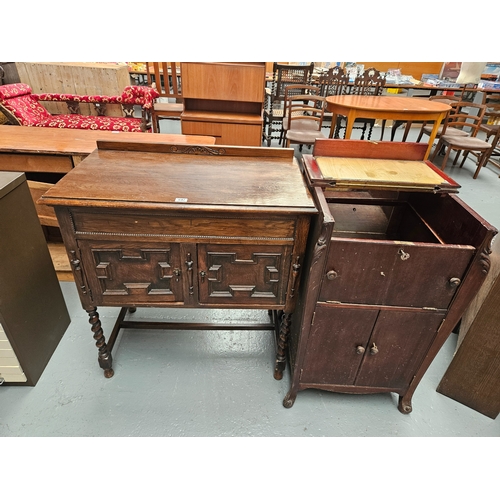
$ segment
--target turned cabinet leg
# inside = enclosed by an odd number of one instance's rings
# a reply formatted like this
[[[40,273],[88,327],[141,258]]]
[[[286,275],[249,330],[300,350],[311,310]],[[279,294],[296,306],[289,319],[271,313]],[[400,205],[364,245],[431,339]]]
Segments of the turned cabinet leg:
[[[274,378],[277,380],[281,380],[283,376],[283,372],[286,366],[286,351],[289,333],[290,332],[291,314],[287,313],[283,313],[281,320],[280,329],[277,345],[277,352],[275,365]]]
[[[89,322],[91,325],[91,329],[94,335],[93,336],[96,342],[96,346],[98,349],[98,361],[99,365],[104,371],[104,376],[107,378],[111,378],[114,374],[112,367],[112,355],[108,348],[99,317],[96,306],[85,310],[89,315]]]

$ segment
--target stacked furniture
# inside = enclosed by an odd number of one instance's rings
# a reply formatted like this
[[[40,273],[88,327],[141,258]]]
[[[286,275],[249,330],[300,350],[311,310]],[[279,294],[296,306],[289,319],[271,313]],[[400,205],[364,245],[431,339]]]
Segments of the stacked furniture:
[[[265,78],[265,63],[216,63],[192,62],[190,63],[181,63],[182,83],[182,95],[184,102],[184,110],[181,115],[181,128],[183,134],[207,135],[216,137],[216,144],[250,146],[260,146],[262,141],[263,113]]]

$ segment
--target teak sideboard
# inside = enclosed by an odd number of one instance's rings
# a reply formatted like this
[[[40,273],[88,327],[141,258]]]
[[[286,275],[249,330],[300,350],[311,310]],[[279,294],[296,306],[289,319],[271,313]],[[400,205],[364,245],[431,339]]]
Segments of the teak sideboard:
[[[497,231],[464,203],[455,193],[461,187],[430,163],[423,161],[427,144],[381,142],[334,140],[317,140],[312,155],[303,155],[303,166],[308,183],[320,212],[312,221],[298,302],[288,341],[292,377],[290,390],[282,404],[291,408],[299,391],[310,388],[347,393],[393,392],[399,395],[399,411],[409,413],[412,409],[412,396],[423,375],[484,281],[490,265],[491,241]]]
[[[286,362],[284,340],[287,335],[298,291],[310,220],[317,210],[305,184],[292,150],[279,148],[212,147],[176,145],[128,144],[119,142],[98,142],[98,148],[63,178],[42,197],[43,202],[54,207],[71,264],[82,305],[88,313],[98,352],[98,361],[106,377],[113,376],[111,351],[118,332],[125,324],[123,318],[137,307],[178,307],[249,308],[269,310],[278,335],[275,378],[280,379]],[[106,342],[97,310],[101,306],[118,306],[122,308],[115,328]],[[215,325],[204,325],[213,330]]]
[[[181,126],[183,134],[207,135],[216,137],[216,144],[248,146],[261,146],[262,142],[263,110],[265,91],[265,63],[224,63],[190,62],[181,64],[184,110],[181,116]]]

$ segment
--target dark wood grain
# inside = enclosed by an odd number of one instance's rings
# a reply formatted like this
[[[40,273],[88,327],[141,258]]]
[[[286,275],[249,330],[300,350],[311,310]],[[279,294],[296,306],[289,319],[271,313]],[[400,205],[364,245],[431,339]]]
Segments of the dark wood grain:
[[[288,408],[292,406],[299,391],[310,388],[349,393],[364,394],[380,392],[396,392],[399,396],[398,409],[403,413],[412,412],[412,397],[423,375],[477,292],[488,272],[491,240],[497,230],[475,213],[456,194],[420,192],[393,192],[391,196],[384,196],[383,189],[376,192],[358,190],[340,191],[330,187],[311,155],[304,155],[303,167],[320,212],[313,218],[299,299],[288,342],[292,371],[290,390],[282,403]],[[358,150],[364,159],[386,154],[403,159],[404,145],[387,148],[347,141],[340,148],[335,140],[318,146],[322,155],[355,157]],[[421,162],[422,148],[417,156],[414,149],[409,146],[409,157]]]
[[[278,324],[277,316],[284,320],[277,327],[279,338],[275,376],[281,376],[284,368],[286,341],[301,282],[301,276],[311,216],[318,212],[306,187],[292,150],[232,147],[215,148],[154,145],[124,144],[122,150],[117,143],[101,142],[100,147],[43,196],[44,203],[54,206],[71,264],[82,304],[89,314],[98,351],[99,364],[108,378],[113,375],[111,351],[119,330],[136,323],[124,320],[123,309],[107,345],[97,310],[99,306],[140,307],[181,307],[254,308],[274,311],[272,324]],[[217,329],[217,325],[205,325],[210,329]]]

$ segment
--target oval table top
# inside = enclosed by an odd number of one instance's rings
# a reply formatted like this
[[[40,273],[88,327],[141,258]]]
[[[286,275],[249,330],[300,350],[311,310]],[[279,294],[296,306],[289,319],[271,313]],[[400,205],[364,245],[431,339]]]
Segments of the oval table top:
[[[336,107],[342,106],[350,109],[365,110],[382,110],[392,112],[406,112],[437,113],[446,112],[451,109],[449,105],[443,103],[420,98],[412,97],[373,96],[360,95],[335,95],[326,98],[326,102]]]

